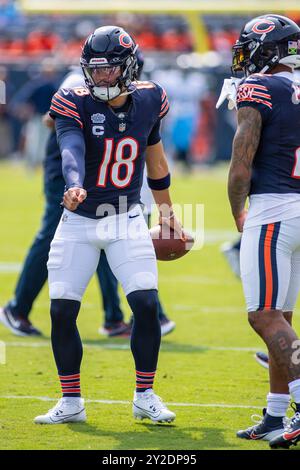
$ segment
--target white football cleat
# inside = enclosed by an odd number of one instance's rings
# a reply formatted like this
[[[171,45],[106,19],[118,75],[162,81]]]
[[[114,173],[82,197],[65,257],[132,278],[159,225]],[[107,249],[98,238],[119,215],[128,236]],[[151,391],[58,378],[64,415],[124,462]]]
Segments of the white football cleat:
[[[71,422],[86,422],[86,415],[84,405],[84,398],[74,398],[65,397],[60,399],[57,404],[44,415],[42,415],[35,417],[34,422],[37,424],[61,424]]]
[[[165,406],[160,397],[155,394],[151,388],[142,393],[135,393],[133,403],[133,412],[134,418],[142,420],[142,419],[147,418],[151,419],[154,422],[170,422],[174,421],[176,417],[175,413],[172,412]]]

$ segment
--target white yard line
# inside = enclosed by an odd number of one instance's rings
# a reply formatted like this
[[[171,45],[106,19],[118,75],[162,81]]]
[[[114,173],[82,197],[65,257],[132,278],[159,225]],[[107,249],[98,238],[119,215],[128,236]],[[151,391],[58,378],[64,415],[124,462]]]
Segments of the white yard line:
[[[189,304],[191,305],[185,304],[172,304],[170,310],[173,311],[196,311],[202,313],[210,313],[208,314],[214,313],[218,314],[219,313],[223,314],[238,313],[246,313],[246,307],[244,306],[225,306],[221,307],[217,306],[214,307],[210,306],[202,306],[198,304]]]
[[[188,345],[192,349],[199,349],[199,351],[205,350],[212,351],[222,351],[245,352],[255,352],[261,349],[259,346],[255,347],[230,347],[222,346]],[[112,343],[98,344],[90,344],[82,343],[85,349],[104,349],[127,350],[131,349],[129,343],[123,344]],[[36,348],[50,348],[50,342],[14,342],[9,342],[5,342],[5,346],[10,347],[23,348],[21,347]],[[169,347],[168,343],[162,343],[161,349],[168,351]],[[172,344],[171,346],[172,350],[176,349],[176,346]],[[181,345],[177,344],[179,350]]]
[[[0,265],[0,273],[8,274],[9,273],[16,273],[20,271],[22,266],[22,264],[21,263],[13,262],[1,262]]]
[[[179,276],[174,275],[170,276],[159,275],[159,283],[179,283],[183,284],[185,283],[189,284],[206,285],[236,285],[237,283],[236,279],[232,277],[227,279],[217,278],[213,276],[212,277],[195,275]]]
[[[170,406],[185,407],[198,407],[211,408],[209,407],[216,408],[233,408],[238,409],[236,408],[243,409],[261,409],[261,406],[234,404],[211,403],[207,404],[203,403],[184,403],[166,402],[166,404]],[[28,400],[47,401],[51,402],[57,401],[57,398],[46,397],[32,396],[19,396],[10,395],[6,396],[0,396],[0,399],[17,400],[17,399],[22,400]],[[86,399],[85,402],[88,403],[93,403],[111,405],[117,405],[121,404],[126,405],[131,405],[132,401],[114,400],[87,399]]]

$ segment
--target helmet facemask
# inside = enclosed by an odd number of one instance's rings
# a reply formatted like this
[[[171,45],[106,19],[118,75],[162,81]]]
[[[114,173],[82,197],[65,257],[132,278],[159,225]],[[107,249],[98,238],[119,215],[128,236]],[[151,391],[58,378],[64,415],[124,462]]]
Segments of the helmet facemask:
[[[271,43],[263,43],[258,40],[251,40],[241,44],[236,44],[232,49],[233,54],[232,71],[234,76],[239,72],[243,72],[246,77],[254,73],[265,73],[275,66],[279,59],[278,45]]]
[[[271,71],[273,67],[279,63],[291,67],[292,69],[300,66],[300,33],[286,38],[281,41],[275,42],[276,41],[265,42],[263,37],[260,39],[254,39],[241,43],[239,40],[232,48],[233,55],[232,68],[232,72],[234,76],[239,72],[243,71],[245,76],[255,73],[265,73]]]
[[[105,58],[91,58],[89,65],[81,58],[81,64],[85,78],[86,83],[94,99],[107,102],[116,98],[119,96],[125,95],[131,93],[128,89],[132,82],[132,81],[136,80],[137,70],[137,62],[134,54],[130,54],[121,64],[116,62],[115,64],[110,63],[109,64]],[[103,79],[99,80],[95,79],[97,76],[96,71],[100,71],[103,70]]]

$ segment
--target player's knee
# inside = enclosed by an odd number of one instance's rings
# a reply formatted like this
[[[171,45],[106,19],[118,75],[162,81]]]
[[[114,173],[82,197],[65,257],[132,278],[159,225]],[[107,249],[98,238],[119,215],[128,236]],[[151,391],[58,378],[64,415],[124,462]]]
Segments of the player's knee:
[[[269,330],[274,323],[279,319],[283,318],[282,312],[275,310],[261,310],[248,313],[248,321],[251,326],[259,335],[264,336],[265,332]]]
[[[130,293],[127,297],[130,306],[135,316],[137,314],[142,314],[143,316],[154,317],[158,316],[158,295],[157,290],[140,290]]]
[[[154,273],[150,272],[141,272],[133,275],[128,279],[124,285],[124,290],[126,295],[136,291],[149,290],[157,290],[157,277]]]
[[[70,324],[70,322],[76,322],[80,307],[80,302],[73,300],[59,299],[51,300],[51,304],[50,311],[51,319],[53,324],[62,323],[66,323]]]
[[[260,326],[260,320],[257,315],[257,312],[249,312],[248,315],[248,321],[250,325],[254,330],[254,331],[258,332],[258,330]]]
[[[158,314],[158,295],[156,290],[145,290],[143,294],[143,299],[142,301],[144,313],[145,312],[155,316]]]

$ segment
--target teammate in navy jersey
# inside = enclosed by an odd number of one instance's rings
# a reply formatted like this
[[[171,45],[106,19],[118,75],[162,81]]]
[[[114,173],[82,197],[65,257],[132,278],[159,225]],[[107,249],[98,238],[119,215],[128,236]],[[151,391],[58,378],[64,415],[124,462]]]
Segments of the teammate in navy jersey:
[[[291,326],[292,314],[300,287],[300,88],[294,81],[293,68],[300,65],[300,28],[288,18],[272,14],[256,18],[247,23],[233,49],[233,72],[244,72],[245,77],[239,85],[237,95],[238,125],[233,144],[233,150],[228,183],[228,192],[233,216],[238,230],[242,232],[241,253],[241,275],[250,324],[266,343],[269,355],[270,392],[267,397],[267,408],[260,423],[237,433],[238,437],[248,439],[263,439],[270,442],[271,447],[291,445],[300,439],[300,366],[297,354],[298,338]],[[294,399],[297,413],[285,429],[284,421],[291,394]],[[249,196],[249,210],[244,209],[247,196]]]
[[[65,209],[51,245],[48,264],[52,328],[51,338],[54,355],[62,387],[63,397],[47,414],[35,418],[36,423],[54,424],[73,421],[86,421],[84,402],[80,394],[80,367],[82,356],[82,346],[76,323],[82,297],[90,279],[97,266],[101,250],[105,251],[110,267],[122,286],[134,316],[131,345],[136,368],[136,390],[134,394],[133,413],[136,418],[149,418],[153,421],[173,421],[176,417],[153,391],[153,385],[159,352],[161,331],[158,319],[157,272],[154,248],[140,206],[140,192],[145,161],[147,166],[148,182],[160,211],[160,219],[181,234],[181,226],[172,212],[172,203],[169,195],[170,175],[160,136],[160,121],[168,111],[169,105],[165,91],[155,82],[135,82],[137,67],[135,54],[137,47],[132,38],[121,27],[109,26],[97,29],[87,40],[83,48],[81,63],[87,86],[68,90],[61,90],[54,95],[51,107],[62,157],[63,172],[66,183],[64,198]]]

